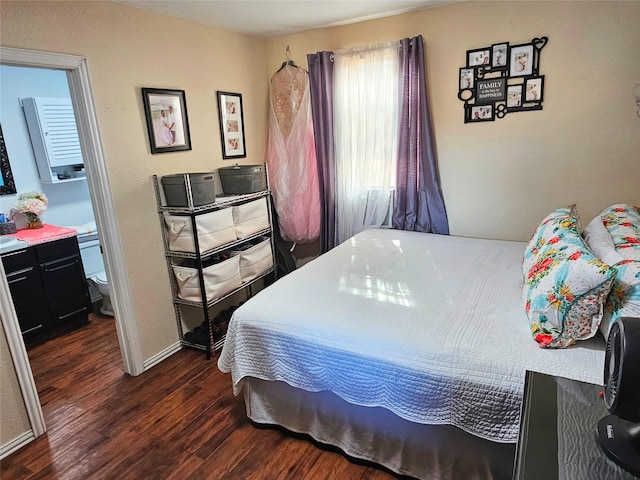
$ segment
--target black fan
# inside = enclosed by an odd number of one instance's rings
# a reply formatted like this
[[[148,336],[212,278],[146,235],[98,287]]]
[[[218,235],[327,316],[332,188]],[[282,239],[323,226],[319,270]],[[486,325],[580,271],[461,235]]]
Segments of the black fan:
[[[612,326],[608,337],[604,369],[604,382],[605,386],[604,399],[606,408],[611,413],[600,420],[597,427],[597,435],[601,448],[609,458],[626,470],[640,477],[640,319],[632,318],[619,318]]]

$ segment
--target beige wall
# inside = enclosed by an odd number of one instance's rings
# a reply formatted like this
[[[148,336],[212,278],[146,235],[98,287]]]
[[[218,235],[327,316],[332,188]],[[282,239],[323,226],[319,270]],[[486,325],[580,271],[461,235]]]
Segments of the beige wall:
[[[290,46],[292,59],[300,66],[307,66],[306,53],[391,40],[422,34],[425,39],[429,90],[442,186],[452,234],[518,240],[527,240],[537,222],[554,208],[572,202],[576,203],[585,223],[610,204],[621,202],[640,202],[640,123],[631,91],[635,82],[640,82],[640,1],[598,2],[489,2],[483,1],[449,5],[377,20],[272,39],[267,42],[268,70],[270,75],[277,70],[284,59],[286,46]],[[464,66],[466,51],[506,41],[512,44],[525,43],[544,34],[550,38],[541,55],[540,73],[545,75],[544,110],[535,112],[515,113],[494,122],[463,124],[463,102],[457,99],[458,69]]]
[[[144,358],[150,358],[178,340],[166,265],[162,249],[161,234],[151,176],[183,172],[207,172],[232,162],[222,160],[218,123],[216,90],[242,92],[248,156],[239,163],[262,163],[266,140],[266,105],[268,82],[266,71],[264,40],[232,33],[110,2],[23,2],[1,1],[0,42],[6,46],[80,55],[87,59],[112,192],[125,255],[125,265],[129,279]],[[146,125],[140,90],[141,86],[185,90],[192,145],[192,151],[150,155]]]

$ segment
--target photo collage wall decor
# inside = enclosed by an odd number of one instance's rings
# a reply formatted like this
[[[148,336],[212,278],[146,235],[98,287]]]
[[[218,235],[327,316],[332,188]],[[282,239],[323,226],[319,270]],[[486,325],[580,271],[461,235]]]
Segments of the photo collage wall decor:
[[[509,113],[542,109],[544,89],[544,75],[540,75],[539,69],[541,49],[548,43],[548,37],[533,38],[530,43],[511,45],[507,42],[498,43],[490,46],[466,51],[466,65],[459,70],[459,87],[458,98],[464,102],[464,123],[493,121],[497,118],[502,118]]]

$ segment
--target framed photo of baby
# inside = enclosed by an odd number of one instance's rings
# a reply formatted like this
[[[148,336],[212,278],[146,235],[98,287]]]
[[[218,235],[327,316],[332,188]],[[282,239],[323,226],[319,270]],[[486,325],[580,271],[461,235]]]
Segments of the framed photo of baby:
[[[510,74],[511,77],[524,76],[531,75],[533,71],[534,53],[534,48],[532,44],[526,44],[522,45],[518,45],[511,47],[509,56]]]
[[[459,90],[463,90],[470,89],[474,88],[474,81],[475,73],[473,68],[460,68],[460,75]]]
[[[491,61],[491,50],[487,48],[476,50],[471,50],[467,51],[467,66],[470,67],[486,65],[490,65]]]
[[[191,143],[188,122],[185,94],[184,90],[174,90],[150,88],[142,88],[142,96],[145,113],[151,153],[153,154],[187,150],[191,150]]]
[[[223,159],[242,158],[246,157],[246,151],[242,99],[242,95],[238,93],[224,92],[218,90],[217,95]]]
[[[516,85],[511,85],[507,87],[507,108],[517,108],[522,107],[522,92],[523,84],[518,84]]]
[[[480,105],[478,106],[471,106],[468,110],[468,116],[469,114],[468,122],[473,122],[494,121],[495,118],[494,113],[494,105]]]
[[[530,78],[526,79],[525,88],[525,102],[543,102],[544,76],[543,76]]]
[[[506,43],[494,44],[492,46],[492,52],[491,57],[492,61],[491,65],[492,69],[501,70],[506,69],[508,65],[508,45],[510,44]]]

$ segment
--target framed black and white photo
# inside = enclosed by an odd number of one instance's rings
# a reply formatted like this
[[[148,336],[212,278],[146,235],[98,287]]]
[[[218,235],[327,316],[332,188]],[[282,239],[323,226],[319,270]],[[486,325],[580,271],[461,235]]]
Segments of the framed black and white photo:
[[[518,84],[516,85],[511,85],[507,87],[507,108],[517,108],[522,106],[522,90],[523,84]]]
[[[492,69],[503,69],[507,68],[509,59],[508,54],[508,45],[510,44],[506,43],[501,43],[492,45],[492,49],[491,58],[492,60],[491,65]]]
[[[149,88],[141,88],[151,152],[153,154],[187,150],[191,150],[191,143],[188,122],[185,94],[184,90],[176,90]]]
[[[525,88],[525,102],[541,102],[543,99],[544,75],[539,77],[529,78],[526,79],[524,90]]]
[[[510,70],[510,77],[531,75],[533,71],[534,57],[534,49],[533,44],[525,44],[521,45],[512,46],[510,50],[509,60]]]
[[[471,67],[483,65],[491,65],[491,49],[487,48],[482,49],[474,50],[467,51],[467,67]]]
[[[246,157],[246,150],[242,99],[242,95],[238,93],[225,92],[219,91],[217,93],[223,159],[241,158]]]

